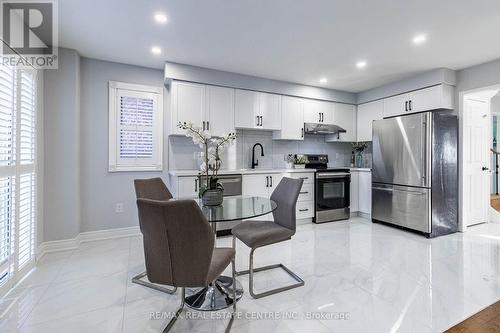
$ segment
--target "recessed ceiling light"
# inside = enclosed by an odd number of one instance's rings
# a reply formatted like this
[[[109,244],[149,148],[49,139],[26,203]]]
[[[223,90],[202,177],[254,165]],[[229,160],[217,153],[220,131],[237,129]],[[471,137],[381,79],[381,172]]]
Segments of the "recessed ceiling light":
[[[358,61],[356,64],[356,67],[360,69],[362,69],[366,67],[367,66],[367,62],[363,60],[362,61]]]
[[[319,82],[323,84],[327,83],[328,81],[328,79],[324,77],[322,78],[320,78]]]
[[[155,13],[154,18],[156,22],[161,23],[166,23],[167,21],[167,16],[165,14],[158,12],[159,13]]]
[[[423,44],[426,40],[427,39],[426,35],[422,34],[418,34],[420,35],[416,35],[413,39],[413,43],[417,45]]]
[[[151,48],[151,52],[155,55],[160,55],[162,52],[161,48],[156,46],[155,46]]]

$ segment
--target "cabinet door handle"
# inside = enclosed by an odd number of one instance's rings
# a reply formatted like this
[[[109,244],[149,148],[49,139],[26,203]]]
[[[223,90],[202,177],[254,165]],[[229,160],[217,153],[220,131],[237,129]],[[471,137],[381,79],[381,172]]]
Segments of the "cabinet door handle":
[[[412,111],[412,103],[411,99],[408,103],[409,107],[409,111]]]
[[[259,116],[256,116],[257,123],[256,126],[259,126]]]
[[[310,193],[307,191],[303,191],[305,192],[299,192],[299,194],[306,194]]]
[[[318,113],[319,118],[319,122],[321,122],[321,113]]]
[[[205,128],[205,121],[202,122],[203,126],[202,124],[203,130],[204,132]]]
[[[209,122],[210,121],[205,122],[207,123],[207,130],[209,130],[210,129]]]
[[[263,116],[260,116],[260,125],[262,128],[263,124]]]
[[[195,178],[195,192],[198,192],[198,180],[199,179]]]
[[[324,122],[324,113],[321,113],[321,122]]]
[[[408,101],[405,101],[405,111],[408,111]]]
[[[271,177],[270,175],[270,187],[274,186],[273,185],[272,175]]]
[[[305,180],[309,179],[309,177],[299,177],[299,179]]]
[[[299,209],[300,212],[304,212],[310,210],[308,209]]]
[[[266,188],[269,187],[269,178],[270,177],[266,176]]]
[[[304,128],[302,128],[301,131],[301,138],[304,138]]]

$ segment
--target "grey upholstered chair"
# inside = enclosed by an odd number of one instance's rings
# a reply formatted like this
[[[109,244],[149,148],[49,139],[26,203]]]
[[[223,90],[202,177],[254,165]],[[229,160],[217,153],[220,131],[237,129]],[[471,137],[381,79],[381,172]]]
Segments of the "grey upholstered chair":
[[[304,285],[304,281],[294,273],[281,263],[257,268],[253,268],[253,258],[254,252],[257,248],[288,240],[296,233],[296,203],[303,183],[303,179],[294,179],[285,177],[281,181],[271,195],[271,199],[277,203],[277,207],[273,214],[274,221],[253,221],[240,224],[232,228],[233,240],[233,247],[234,249],[235,237],[251,248],[249,263],[249,270],[236,272],[237,275],[249,274],[249,292],[253,298],[259,298],[267,296]],[[274,289],[260,293],[254,293],[253,286],[253,276],[255,272],[268,270],[275,268],[281,268],[297,281],[297,283],[287,286]]]
[[[138,179],[134,180],[134,185],[137,199],[141,198],[154,200],[165,201],[172,199],[173,197],[165,184],[160,177],[155,178],[147,179]],[[170,294],[176,293],[177,288],[168,288],[158,285],[154,284],[149,281],[144,280],[145,276],[147,279],[147,272],[145,271],[137,275],[132,278],[132,282],[147,287]],[[142,233],[142,227],[141,230]]]
[[[218,278],[228,265],[232,262],[233,280],[233,287],[232,303],[233,311],[226,332],[230,330],[236,309],[236,294],[234,261],[235,253],[234,248],[215,248],[215,238],[212,230],[201,210],[194,200],[178,200],[160,201],[145,199],[137,199],[140,225],[143,233],[147,276],[151,282],[182,288],[181,305],[163,331],[168,332],[173,326],[185,304],[185,288],[205,287]]]

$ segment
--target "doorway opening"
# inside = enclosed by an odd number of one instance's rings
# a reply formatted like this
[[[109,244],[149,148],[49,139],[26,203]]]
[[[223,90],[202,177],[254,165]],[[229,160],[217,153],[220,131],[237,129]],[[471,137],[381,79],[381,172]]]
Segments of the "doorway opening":
[[[500,85],[460,93],[461,113],[461,187],[461,213],[460,230],[464,231],[470,226],[490,222],[500,222],[500,196],[499,192],[500,154],[500,149],[498,141],[500,137]]]

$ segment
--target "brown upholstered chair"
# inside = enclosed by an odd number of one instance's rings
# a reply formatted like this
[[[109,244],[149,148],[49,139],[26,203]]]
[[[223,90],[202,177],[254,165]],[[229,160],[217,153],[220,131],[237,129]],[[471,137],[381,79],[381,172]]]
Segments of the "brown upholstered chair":
[[[303,183],[303,179],[294,179],[285,177],[281,181],[271,195],[271,199],[277,203],[277,207],[273,214],[274,221],[253,221],[239,224],[232,229],[234,248],[235,237],[251,248],[249,260],[249,270],[236,272],[237,275],[249,274],[249,292],[253,298],[259,298],[267,296],[304,285],[304,281],[289,269],[281,263],[257,268],[253,268],[253,259],[254,251],[260,247],[277,243],[288,240],[295,234],[296,228],[296,203]],[[291,285],[270,290],[260,293],[254,293],[253,286],[253,273],[267,270],[275,268],[281,268],[287,272],[297,283]]]
[[[158,201],[146,199],[137,199],[140,226],[143,234],[147,275],[151,282],[182,288],[181,304],[175,315],[162,332],[168,332],[175,323],[185,304],[185,288],[205,287],[218,278],[231,262],[233,271],[232,301],[233,312],[226,333],[230,330],[233,321],[236,308],[236,294],[234,262],[235,252],[234,248],[214,248],[215,238],[211,227],[197,204],[194,200],[180,200]]]
[[[138,179],[134,180],[134,185],[137,199],[141,198],[154,200],[165,201],[172,199],[173,197],[165,184],[160,177],[148,179]],[[137,275],[132,278],[132,282],[147,287],[170,294],[176,293],[177,288],[169,288],[154,284],[149,281],[145,281],[144,278],[148,279],[147,278],[147,272],[145,271]],[[142,227],[141,230],[142,233]]]

